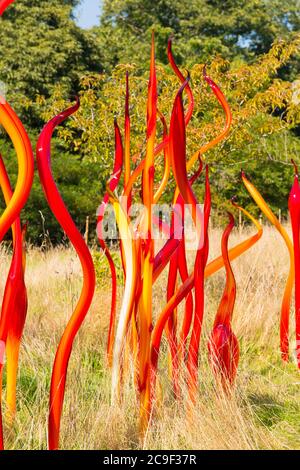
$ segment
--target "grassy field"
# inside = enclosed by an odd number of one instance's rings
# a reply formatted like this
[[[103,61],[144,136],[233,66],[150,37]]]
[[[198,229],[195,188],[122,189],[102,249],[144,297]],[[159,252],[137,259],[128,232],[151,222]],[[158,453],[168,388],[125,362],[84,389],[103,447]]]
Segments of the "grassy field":
[[[281,362],[279,347],[279,312],[284,285],[288,270],[288,253],[278,234],[266,226],[261,241],[233,264],[238,290],[233,327],[240,341],[241,355],[235,393],[230,400],[217,393],[207,359],[207,339],[224,285],[224,271],[217,272],[206,284],[206,310],[200,360],[198,402],[193,414],[187,412],[185,389],[182,401],[174,403],[167,371],[165,353],[159,366],[163,392],[155,413],[155,419],[143,442],[139,441],[137,421],[138,406],[130,378],[125,386],[124,399],[119,406],[110,407],[110,371],[106,365],[105,351],[110,305],[110,280],[104,269],[97,289],[92,308],[75,342],[70,362],[61,432],[61,447],[65,449],[300,449],[300,378],[293,356],[294,342],[291,334],[291,361],[288,365]],[[45,449],[47,440],[47,419],[50,376],[56,348],[65,325],[76,303],[81,284],[81,271],[76,255],[69,248],[57,248],[46,252],[29,248],[26,277],[29,297],[29,308],[21,352],[18,388],[18,411],[13,431],[5,427],[6,449]],[[162,309],[165,301],[165,284],[159,281],[155,287],[154,304],[156,314]],[[214,229],[211,233],[211,257],[219,254],[221,230]],[[3,289],[9,262],[8,254],[1,251],[1,294]],[[231,245],[250,234],[244,229],[240,235],[236,230],[231,239]],[[294,333],[293,317],[290,325]]]

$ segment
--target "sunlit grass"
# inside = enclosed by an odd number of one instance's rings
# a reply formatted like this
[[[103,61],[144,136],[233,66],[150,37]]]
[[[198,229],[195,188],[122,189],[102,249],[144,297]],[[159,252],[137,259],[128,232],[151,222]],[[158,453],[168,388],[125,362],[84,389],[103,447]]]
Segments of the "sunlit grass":
[[[284,285],[288,270],[288,256],[282,241],[273,229],[266,227],[262,240],[247,253],[233,263],[238,289],[233,325],[241,345],[241,356],[235,392],[231,399],[221,396],[215,385],[207,360],[207,339],[224,284],[224,272],[220,271],[206,282],[206,311],[200,358],[198,403],[193,412],[189,409],[184,381],[182,381],[182,400],[175,402],[172,395],[167,365],[167,354],[163,353],[159,366],[160,385],[152,424],[143,443],[138,438],[138,407],[130,373],[126,381],[122,403],[118,406],[110,407],[110,374],[105,357],[105,350],[110,308],[110,280],[106,273],[102,275],[91,310],[75,342],[70,362],[61,432],[61,447],[71,449],[135,449],[139,448],[172,449],[245,449],[300,448],[300,376],[292,356],[290,364],[281,363],[279,345],[279,312]],[[76,303],[81,284],[81,272],[77,258],[71,249],[57,248],[44,253],[36,249],[29,249],[26,278],[29,296],[29,311],[22,345],[18,387],[18,411],[14,429],[10,431],[5,426],[6,448],[25,449],[45,449],[47,440],[47,422],[50,376],[56,348],[65,325]],[[154,309],[156,313],[164,306],[166,291],[164,282],[157,281],[155,288]],[[211,256],[219,254],[221,230],[214,229],[211,233]],[[1,251],[1,290],[2,292],[9,261],[8,253]],[[236,231],[231,240],[232,244],[249,234],[245,229],[240,236]],[[295,347],[291,335],[291,353]],[[4,410],[5,414],[5,380],[4,376]],[[105,263],[104,259],[98,257],[98,263]],[[294,331],[293,317],[290,330]],[[165,343],[162,351],[168,351]]]

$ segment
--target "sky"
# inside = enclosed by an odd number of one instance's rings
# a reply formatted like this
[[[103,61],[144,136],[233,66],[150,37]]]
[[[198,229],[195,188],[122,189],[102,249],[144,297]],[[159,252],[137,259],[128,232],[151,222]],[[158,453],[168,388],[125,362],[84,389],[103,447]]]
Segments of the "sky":
[[[83,28],[89,28],[98,24],[99,24],[99,17],[101,9],[101,0],[82,0],[81,5],[77,9],[75,13],[77,22],[77,24]]]

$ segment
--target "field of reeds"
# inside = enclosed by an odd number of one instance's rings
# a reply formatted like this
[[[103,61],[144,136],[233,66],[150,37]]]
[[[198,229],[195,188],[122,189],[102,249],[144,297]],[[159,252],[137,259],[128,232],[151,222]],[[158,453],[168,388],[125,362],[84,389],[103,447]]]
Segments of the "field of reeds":
[[[207,359],[207,339],[224,286],[225,277],[223,269],[206,281],[206,309],[200,356],[198,401],[193,412],[188,406],[188,396],[183,382],[181,402],[176,402],[172,395],[168,369],[168,350],[165,338],[159,366],[159,386],[154,412],[156,417],[141,443],[138,432],[138,407],[133,382],[127,379],[122,400],[118,405],[110,406],[111,378],[105,355],[110,306],[110,278],[105,258],[97,254],[98,278],[97,289],[91,310],[75,341],[69,367],[61,431],[61,449],[300,449],[300,378],[294,358],[286,365],[281,360],[279,345],[279,316],[281,300],[288,270],[288,254],[280,236],[273,228],[265,226],[262,240],[232,263],[238,289],[232,327],[240,342],[241,354],[235,390],[231,398],[224,396],[216,387]],[[60,247],[45,251],[34,248],[28,248],[26,280],[29,300],[28,315],[22,342],[17,393],[17,417],[12,431],[4,424],[7,449],[46,449],[49,390],[51,373],[55,353],[60,337],[77,301],[81,284],[81,270],[75,253],[69,247]],[[163,281],[155,284],[154,309],[157,314],[165,303],[166,288]],[[211,229],[210,258],[220,254],[221,229]],[[2,294],[9,264],[9,249],[0,252],[1,283],[0,288]],[[230,239],[230,245],[249,236],[250,229],[245,228],[240,231],[236,229]],[[3,412],[5,417],[5,379],[4,375],[3,400]],[[291,337],[292,352],[296,349]],[[128,370],[130,375],[130,358],[128,358]]]

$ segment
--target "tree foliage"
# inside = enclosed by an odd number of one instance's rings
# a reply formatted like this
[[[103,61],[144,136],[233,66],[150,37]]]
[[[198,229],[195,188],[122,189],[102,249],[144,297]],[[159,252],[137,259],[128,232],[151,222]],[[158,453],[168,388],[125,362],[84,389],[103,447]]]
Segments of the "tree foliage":
[[[93,241],[96,228],[96,210],[99,203],[99,194],[104,190],[101,186],[101,167],[97,164],[89,162],[81,162],[77,155],[70,153],[63,149],[60,142],[55,139],[52,146],[52,163],[53,173],[57,182],[59,189],[70,212],[78,228],[84,233],[85,229],[86,217],[89,216],[91,224],[90,228],[91,238]],[[67,241],[63,232],[58,226],[57,222],[49,208],[44,196],[42,187],[36,172],[34,179],[33,185],[29,199],[21,215],[22,221],[28,221],[28,227],[27,240],[31,243],[41,245],[45,245],[61,243]],[[0,142],[1,152],[5,157],[5,161],[13,186],[17,178],[17,171],[16,156],[10,144],[1,137]],[[0,207],[2,213],[4,209],[4,201],[1,200]],[[35,136],[33,134],[30,139],[35,140]],[[10,239],[10,233],[6,238]]]
[[[295,99],[295,88],[292,83],[278,78],[278,72],[282,66],[287,65],[299,48],[300,38],[296,38],[291,42],[277,41],[268,53],[262,55],[253,63],[233,62],[217,57],[207,65],[209,75],[219,84],[227,97],[233,113],[233,124],[231,133],[224,143],[209,152],[205,157],[212,166],[215,205],[222,209],[230,191],[235,193],[241,191],[238,177],[241,166],[247,170],[259,172],[259,162],[264,162],[264,171],[269,169],[265,162],[270,162],[269,170],[274,176],[277,196],[283,191],[288,192],[289,179],[282,183],[275,170],[282,165],[289,164],[290,158],[297,158],[300,146],[295,130],[300,123],[299,105]],[[65,127],[59,130],[59,138],[89,161],[97,161],[102,170],[102,180],[108,179],[112,168],[114,147],[113,138],[113,120],[116,115],[121,127],[123,125],[125,90],[125,71],[129,66],[119,65],[110,76],[103,74],[93,74],[83,77],[81,84],[81,108]],[[221,132],[224,125],[224,117],[223,112],[211,91],[204,83],[202,74],[204,64],[195,64],[191,69],[191,82],[195,100],[195,112],[187,131],[189,154],[193,154],[205,143]],[[133,64],[130,68],[131,113],[132,123],[132,152],[133,166],[144,156],[145,146],[146,102],[148,71],[141,74]],[[178,80],[168,67],[160,65],[158,69],[159,91],[159,108],[168,120],[175,95],[179,87]],[[57,86],[51,101],[40,101],[40,106],[46,110],[43,118],[47,119],[67,105],[62,88]],[[162,159],[158,159],[156,169],[157,180],[159,181],[163,166]],[[277,199],[277,207],[285,208],[285,195]],[[162,129],[159,128],[157,139],[161,138]],[[201,197],[201,184],[198,189]]]
[[[250,59],[269,50],[273,42],[279,39],[286,39],[292,33],[300,30],[300,8],[298,0],[219,0],[175,0],[171,2],[164,0],[104,0],[102,22],[99,32],[100,40],[108,54],[106,56],[106,65],[112,64],[148,61],[148,46],[151,30],[155,28],[157,39],[157,53],[160,61],[167,63],[165,51],[166,40],[170,34],[174,34],[176,39],[176,49],[179,61],[189,67],[195,63],[207,61],[209,57],[218,55],[231,60],[239,56]]]
[[[46,0],[18,0],[9,7],[1,20],[0,37],[0,79],[6,88],[8,99],[21,115],[26,123],[33,127],[40,123],[38,116],[32,104],[39,95],[50,97],[55,84],[60,83],[67,94],[74,94],[77,90],[80,76],[86,71],[101,70],[101,64],[99,54],[93,34],[81,29],[74,23],[72,13],[74,7],[78,4],[78,0],[54,0],[50,2]]]

